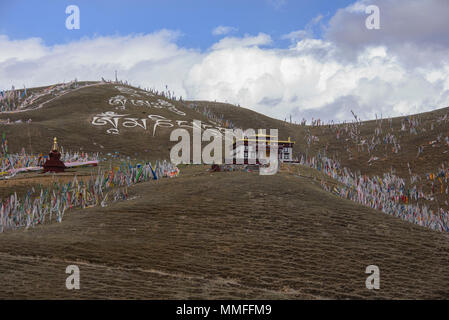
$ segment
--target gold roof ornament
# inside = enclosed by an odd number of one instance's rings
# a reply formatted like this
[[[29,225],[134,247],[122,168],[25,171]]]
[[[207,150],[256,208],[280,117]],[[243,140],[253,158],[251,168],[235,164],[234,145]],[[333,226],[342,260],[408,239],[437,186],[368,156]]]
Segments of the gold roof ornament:
[[[57,139],[58,138],[54,137],[54,141],[52,149],[52,151],[58,151],[58,146]]]

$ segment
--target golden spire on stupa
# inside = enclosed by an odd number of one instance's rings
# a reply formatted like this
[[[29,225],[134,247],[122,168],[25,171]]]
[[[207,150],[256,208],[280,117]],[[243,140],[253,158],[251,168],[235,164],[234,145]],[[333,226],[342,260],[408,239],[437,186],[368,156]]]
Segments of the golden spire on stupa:
[[[54,137],[54,141],[52,149],[52,151],[58,151],[58,146],[57,139],[58,138]]]

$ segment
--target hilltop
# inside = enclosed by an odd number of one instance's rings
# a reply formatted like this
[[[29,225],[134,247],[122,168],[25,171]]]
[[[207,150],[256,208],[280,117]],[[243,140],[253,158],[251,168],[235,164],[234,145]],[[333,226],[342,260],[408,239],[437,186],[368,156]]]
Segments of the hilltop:
[[[84,150],[90,152],[112,153],[117,151],[126,156],[141,158],[169,158],[170,147],[174,144],[169,141],[169,135],[172,129],[181,127],[191,130],[192,120],[198,120],[212,128],[229,128],[278,129],[280,138],[290,137],[295,141],[294,154],[297,158],[301,154],[315,155],[325,152],[327,156],[337,158],[343,165],[370,175],[390,171],[392,167],[400,176],[408,175],[408,162],[413,172],[421,175],[435,169],[447,159],[449,128],[449,108],[443,108],[432,112],[389,119],[382,119],[360,122],[353,121],[346,124],[323,124],[316,126],[294,124],[272,118],[248,109],[225,103],[205,101],[183,101],[167,98],[166,96],[123,84],[95,82],[81,82],[79,88],[64,90],[56,95],[50,93],[42,96],[24,110],[17,112],[0,112],[0,121],[5,122],[8,118],[11,124],[5,125],[0,123],[1,129],[8,136],[10,152],[20,152],[23,146],[27,152],[46,153],[50,146],[53,137],[57,135],[61,145],[72,150]],[[112,116],[109,120],[104,120],[99,116],[107,112],[114,112],[117,116],[117,129]],[[374,150],[366,151],[373,138],[381,140]],[[44,92],[49,87],[29,88],[28,92]],[[409,124],[413,119],[417,132],[411,133]],[[382,141],[387,135],[395,136],[386,143]],[[396,152],[391,149],[396,145],[400,145],[400,150]],[[425,149],[421,154],[417,154],[419,145]],[[124,117],[136,119],[129,121],[123,121]],[[336,131],[340,131],[338,139]],[[30,118],[32,123],[26,123]],[[376,127],[379,131],[376,135]]]
[[[0,121],[4,122],[9,119],[10,124],[0,126],[9,138],[10,152],[19,152],[23,146],[27,152],[47,152],[53,138],[56,134],[61,145],[74,150],[80,149],[90,152],[114,153],[118,151],[125,156],[140,158],[169,158],[170,147],[174,144],[169,141],[169,136],[172,129],[181,127],[191,130],[192,120],[198,120],[210,127],[224,128],[226,117],[222,123],[217,123],[226,112],[219,112],[215,115],[209,115],[208,110],[215,110],[215,104],[199,102],[175,100],[137,88],[125,85],[112,83],[88,83],[87,86],[68,90],[57,96],[50,94],[44,95],[33,104],[28,105],[27,109],[17,112],[0,113]],[[279,128],[281,135],[294,134],[282,121],[276,120],[243,108],[225,105],[234,111],[236,117],[232,117],[234,125],[243,128]],[[114,112],[108,121],[102,118],[108,112]],[[35,92],[44,88],[29,90]],[[32,123],[26,123],[30,118]],[[130,117],[134,120],[125,120]]]

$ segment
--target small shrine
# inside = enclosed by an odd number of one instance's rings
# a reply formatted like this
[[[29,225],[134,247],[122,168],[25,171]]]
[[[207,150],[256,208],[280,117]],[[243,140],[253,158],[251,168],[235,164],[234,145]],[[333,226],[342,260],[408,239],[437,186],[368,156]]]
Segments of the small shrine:
[[[49,154],[49,157],[44,164],[44,173],[49,171],[52,172],[63,172],[66,167],[62,161],[60,160],[61,156],[60,152],[58,150],[58,146],[57,139],[55,136],[53,146]]]

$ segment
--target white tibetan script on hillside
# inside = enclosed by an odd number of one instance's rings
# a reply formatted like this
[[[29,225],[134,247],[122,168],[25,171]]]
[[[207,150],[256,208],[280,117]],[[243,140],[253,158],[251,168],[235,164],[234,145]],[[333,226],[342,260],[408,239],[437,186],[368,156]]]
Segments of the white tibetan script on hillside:
[[[143,130],[151,129],[152,124],[152,135],[155,136],[157,128],[170,128],[175,127],[193,129],[196,125],[194,121],[178,120],[169,119],[161,115],[151,114],[146,118],[142,118],[134,117],[129,114],[121,114],[114,111],[107,111],[96,115],[92,119],[91,124],[95,126],[109,126],[105,133],[116,135],[120,133],[120,128],[139,128]],[[127,112],[126,106],[130,104],[137,107],[153,108],[158,109],[166,109],[179,116],[185,116],[186,113],[177,109],[174,104],[162,99],[158,99],[155,101],[150,101],[141,99],[143,95],[155,98],[154,94],[144,91],[141,92],[134,89],[120,86],[114,86],[121,93],[108,99],[109,106],[115,106],[115,110]],[[225,133],[225,129],[215,124],[210,124],[202,123],[201,129],[211,129],[218,137]],[[150,119],[150,123],[146,122]],[[125,96],[126,94],[129,98]]]
[[[139,128],[146,130],[150,127],[151,129],[151,123],[155,123],[153,125],[152,135],[155,136],[157,127],[166,128],[170,128],[175,127],[193,129],[195,125],[194,121],[178,120],[172,120],[160,115],[152,114],[147,116],[149,118],[141,118],[129,117],[129,114],[119,114],[113,111],[108,111],[95,115],[93,118],[91,124],[95,126],[111,126],[105,131],[109,134],[120,134],[120,127],[129,128]],[[218,136],[224,133],[225,128],[217,127],[202,122],[202,129],[211,129]],[[148,119],[152,121],[149,126],[147,123]]]

